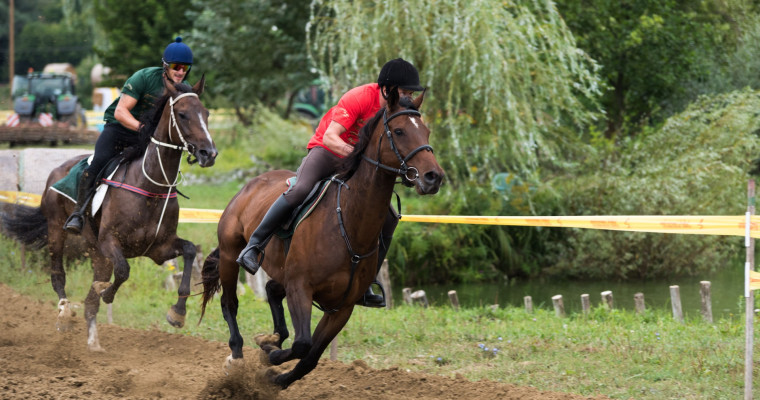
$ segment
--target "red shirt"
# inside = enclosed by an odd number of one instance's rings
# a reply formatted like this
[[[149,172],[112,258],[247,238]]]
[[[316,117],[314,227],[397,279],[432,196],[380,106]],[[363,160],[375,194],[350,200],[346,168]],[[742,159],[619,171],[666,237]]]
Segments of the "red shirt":
[[[321,146],[330,151],[323,143],[323,139],[325,132],[332,121],[337,122],[347,130],[340,135],[343,141],[354,146],[358,141],[358,133],[362,126],[380,110],[380,105],[379,101],[380,89],[378,83],[372,83],[356,87],[345,93],[340,99],[337,104],[328,110],[321,120],[314,134],[307,145],[307,150],[317,146]],[[343,157],[335,153],[331,151],[331,153],[339,157]]]

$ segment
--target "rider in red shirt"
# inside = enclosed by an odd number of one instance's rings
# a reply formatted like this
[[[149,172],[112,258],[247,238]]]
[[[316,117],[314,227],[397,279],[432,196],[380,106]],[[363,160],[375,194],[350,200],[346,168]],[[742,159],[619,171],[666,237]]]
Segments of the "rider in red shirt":
[[[377,83],[367,84],[351,89],[342,96],[337,105],[331,108],[324,116],[307,146],[308,151],[296,173],[297,177],[296,183],[280,196],[272,205],[250,238],[248,244],[241,252],[237,261],[248,273],[255,274],[260,265],[261,246],[303,201],[317,182],[335,174],[340,160],[352,152],[362,126],[386,105],[386,99],[391,91],[398,91],[399,96],[412,98],[414,92],[424,90],[419,81],[419,73],[412,64],[399,58],[387,62],[381,69]],[[399,218],[398,214],[389,205],[389,211],[379,239],[378,261],[377,270],[379,271],[388,249]],[[374,294],[369,287],[363,298],[357,304],[372,307],[385,307],[385,300],[382,295]]]

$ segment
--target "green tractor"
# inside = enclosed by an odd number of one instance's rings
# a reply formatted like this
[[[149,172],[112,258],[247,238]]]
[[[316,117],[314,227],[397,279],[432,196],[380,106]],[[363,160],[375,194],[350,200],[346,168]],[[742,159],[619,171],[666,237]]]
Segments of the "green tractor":
[[[84,111],[75,93],[74,76],[69,73],[43,73],[31,72],[26,75],[16,75],[13,80],[12,89],[15,115],[10,118],[8,126],[38,124],[44,126],[61,125],[80,128],[86,128],[86,120]]]

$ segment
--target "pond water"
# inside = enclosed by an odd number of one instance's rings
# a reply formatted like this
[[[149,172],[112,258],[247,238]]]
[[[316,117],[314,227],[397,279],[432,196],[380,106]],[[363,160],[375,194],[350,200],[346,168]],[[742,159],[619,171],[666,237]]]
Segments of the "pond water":
[[[449,305],[448,290],[456,290],[461,307],[479,307],[494,304],[524,307],[524,296],[531,296],[534,308],[553,309],[552,297],[559,294],[563,295],[563,303],[567,314],[581,313],[581,294],[589,294],[592,307],[601,303],[601,291],[612,291],[615,308],[634,310],[634,294],[643,292],[646,307],[671,310],[670,285],[679,285],[683,313],[686,318],[700,317],[701,302],[700,297],[700,281],[710,281],[713,319],[744,314],[743,298],[744,288],[744,262],[733,262],[714,275],[701,277],[680,277],[660,280],[615,282],[603,281],[556,281],[548,279],[543,280],[494,283],[464,284],[441,286],[412,287],[412,291],[421,289],[425,291],[430,303],[437,306]],[[393,296],[395,304],[402,302],[402,287],[393,287]]]

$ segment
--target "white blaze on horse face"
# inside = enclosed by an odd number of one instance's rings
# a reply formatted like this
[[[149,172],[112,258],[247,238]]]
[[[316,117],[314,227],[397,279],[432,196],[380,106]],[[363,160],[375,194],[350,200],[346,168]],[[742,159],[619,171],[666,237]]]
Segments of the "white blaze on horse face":
[[[209,143],[213,143],[212,139],[206,125],[200,112],[199,111],[198,116],[199,120],[203,130],[209,142]]]
[[[413,123],[415,127],[419,129],[419,126],[416,120],[416,118],[412,117],[410,117],[411,122]]]

